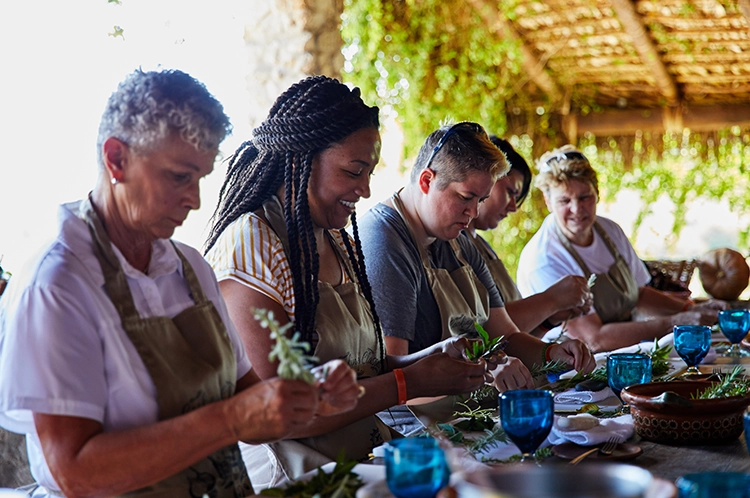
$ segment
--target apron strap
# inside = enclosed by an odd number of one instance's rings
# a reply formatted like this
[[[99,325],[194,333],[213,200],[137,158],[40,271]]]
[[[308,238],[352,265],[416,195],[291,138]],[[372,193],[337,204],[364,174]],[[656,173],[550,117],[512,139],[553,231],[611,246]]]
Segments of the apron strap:
[[[191,297],[192,297],[196,305],[202,304],[208,301],[208,300],[201,286],[198,278],[194,270],[183,254],[179,250],[174,242],[170,240],[173,247],[181,262],[183,271],[183,275],[188,285]]]
[[[573,257],[577,262],[583,271],[586,278],[590,278],[591,272],[588,267],[588,266],[578,253],[573,247],[571,242],[567,238],[559,227],[555,221],[554,225],[556,229],[559,238],[562,244],[566,249]]]
[[[79,217],[85,221],[89,229],[93,244],[99,249],[93,251],[99,261],[103,273],[105,289],[123,322],[129,318],[139,318],[139,316],[122,267],[113,249],[112,244],[101,221],[96,212],[89,196],[82,203],[80,208]]]

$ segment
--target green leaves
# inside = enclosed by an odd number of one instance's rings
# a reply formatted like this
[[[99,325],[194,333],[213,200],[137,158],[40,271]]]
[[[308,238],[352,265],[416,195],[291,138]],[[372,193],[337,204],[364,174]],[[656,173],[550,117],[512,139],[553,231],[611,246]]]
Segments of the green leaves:
[[[268,355],[271,362],[278,360],[277,374],[280,378],[305,381],[309,384],[314,384],[315,378],[309,369],[313,363],[317,362],[317,358],[306,354],[310,349],[310,345],[299,340],[299,332],[295,332],[290,339],[285,333],[294,325],[290,322],[281,327],[275,318],[273,312],[262,309],[253,309],[255,319],[259,321],[261,327],[270,329],[270,338],[276,342]]]
[[[504,345],[503,340],[503,336],[491,339],[489,335],[483,327],[480,324],[476,323],[474,325],[480,340],[471,341],[465,349],[465,356],[470,361],[477,362],[483,358],[488,358],[502,349]]]
[[[271,488],[260,491],[260,496],[311,498],[355,498],[357,490],[364,484],[360,477],[352,471],[357,462],[345,460],[343,453],[338,456],[335,467],[331,473],[326,473],[319,467],[316,475],[306,482],[298,482],[290,484],[283,488]]]
[[[737,365],[726,375],[718,374],[719,378],[719,382],[699,393],[695,398],[700,399],[725,398],[735,396],[744,396],[750,393],[750,380],[742,376],[744,369],[741,365]]]

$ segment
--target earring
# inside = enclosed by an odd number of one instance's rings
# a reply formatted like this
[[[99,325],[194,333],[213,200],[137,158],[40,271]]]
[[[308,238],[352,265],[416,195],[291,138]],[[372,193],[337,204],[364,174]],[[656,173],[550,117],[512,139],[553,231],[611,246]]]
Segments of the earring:
[[[112,185],[117,185],[119,183],[117,178],[113,177],[112,176],[110,181]]]

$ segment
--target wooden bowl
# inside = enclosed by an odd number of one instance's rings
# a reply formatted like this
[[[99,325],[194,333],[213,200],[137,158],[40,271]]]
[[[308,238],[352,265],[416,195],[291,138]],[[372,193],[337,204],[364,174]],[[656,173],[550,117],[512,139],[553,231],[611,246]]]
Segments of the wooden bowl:
[[[691,399],[691,397],[713,385],[711,381],[673,381],[629,386],[622,391],[622,400],[629,404],[636,431],[642,438],[664,444],[679,445],[699,445],[727,443],[737,439],[743,431],[743,412],[750,403],[750,395],[711,399]]]

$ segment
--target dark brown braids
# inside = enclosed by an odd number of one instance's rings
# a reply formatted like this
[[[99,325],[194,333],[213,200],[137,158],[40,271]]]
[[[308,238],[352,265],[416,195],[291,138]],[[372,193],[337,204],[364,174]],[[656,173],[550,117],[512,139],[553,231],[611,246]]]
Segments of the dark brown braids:
[[[252,140],[244,142],[229,159],[227,174],[219,195],[219,202],[211,220],[211,228],[204,252],[209,251],[224,230],[243,214],[256,211],[284,185],[285,196],[283,209],[290,244],[288,257],[293,279],[295,298],[295,327],[306,341],[311,341],[315,330],[315,317],[319,299],[318,290],[319,258],[306,194],[314,156],[360,129],[379,126],[378,108],[364,105],[358,88],[351,89],[337,80],[322,76],[315,76],[303,80],[293,85],[277,99],[264,122],[254,130]],[[346,230],[340,230],[359,285],[371,309],[379,342],[381,371],[384,371],[385,351],[380,323],[376,313],[370,285],[366,275],[364,259],[355,218],[352,214],[353,231],[356,249],[352,248]]]

